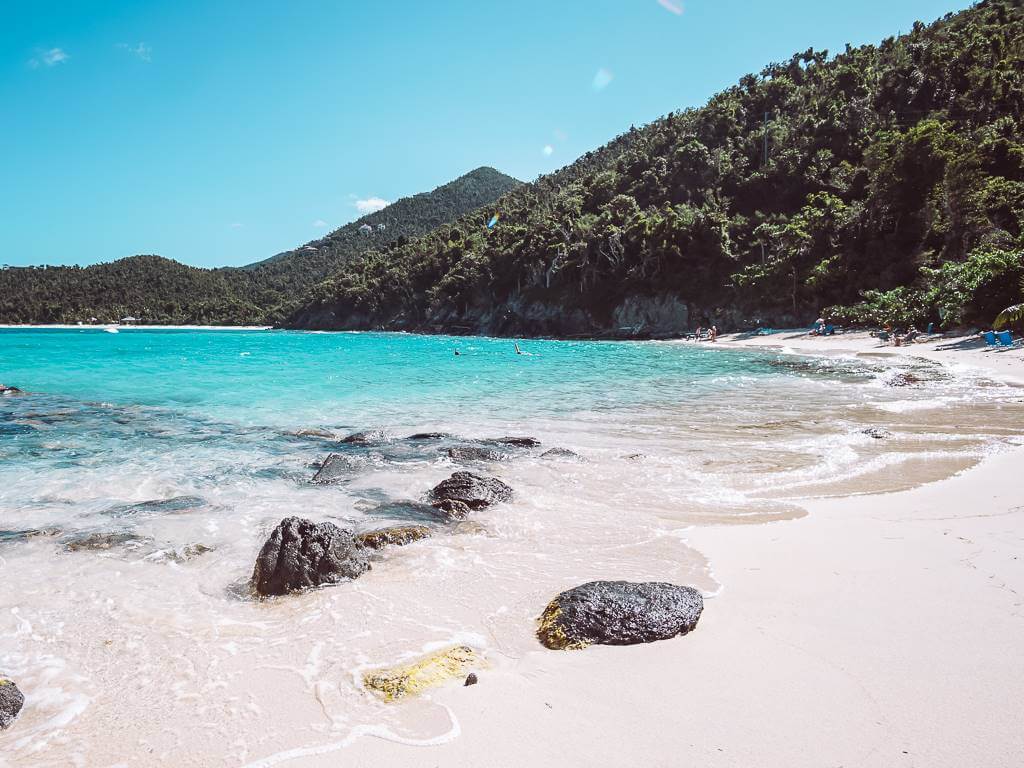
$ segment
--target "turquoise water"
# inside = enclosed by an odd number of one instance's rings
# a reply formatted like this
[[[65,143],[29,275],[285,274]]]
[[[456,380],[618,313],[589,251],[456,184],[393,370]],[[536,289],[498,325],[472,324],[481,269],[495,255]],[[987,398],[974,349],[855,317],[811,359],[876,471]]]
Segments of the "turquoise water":
[[[498,407],[519,418],[541,413],[564,413],[567,408],[598,409],[690,398],[704,394],[710,379],[728,375],[765,376],[779,375],[763,355],[738,353],[723,356],[706,349],[675,345],[538,341],[522,342],[519,356],[509,340],[395,334],[123,330],[117,334],[88,330],[0,330],[0,373],[6,381],[31,391],[67,395],[81,400],[166,407],[254,423],[284,425],[341,418],[345,423],[365,422],[372,425],[450,417],[452,407],[467,408],[478,414]]]
[[[905,487],[954,473],[1024,433],[1020,391],[973,373],[903,358],[806,358],[790,354],[715,349],[690,343],[520,342],[521,356],[509,340],[390,334],[328,334],[258,331],[47,330],[0,329],[0,381],[27,394],[0,397],[0,672],[14,677],[31,701],[16,728],[0,736],[0,765],[150,765],[155,754],[178,764],[241,765],[292,750],[314,750],[371,733],[414,743],[455,736],[453,715],[428,699],[397,707],[383,705],[359,687],[359,671],[449,643],[471,644],[496,668],[515,675],[515,660],[536,650],[532,622],[553,594],[596,578],[673,581],[717,593],[712,564],[684,543],[693,525],[755,523],[798,516],[804,497]],[[246,589],[256,555],[274,524],[293,514],[359,531],[412,520],[431,527],[430,538],[375,555],[372,570],[353,583],[264,603],[251,600]],[[458,469],[498,476],[514,489],[514,498],[457,525],[438,525],[417,506],[429,489]],[[342,469],[330,485],[311,481],[329,453]],[[494,439],[509,435],[535,437],[539,447],[513,447]],[[366,442],[342,442],[350,432],[374,430]],[[481,460],[465,459],[467,448],[493,451]],[[428,441],[408,438],[425,430],[444,434]]]

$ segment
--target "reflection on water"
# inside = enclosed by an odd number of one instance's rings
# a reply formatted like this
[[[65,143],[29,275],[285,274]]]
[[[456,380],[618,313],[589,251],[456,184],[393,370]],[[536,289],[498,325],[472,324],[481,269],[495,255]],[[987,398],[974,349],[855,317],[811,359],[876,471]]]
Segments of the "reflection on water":
[[[762,522],[801,515],[800,498],[903,488],[949,475],[1024,432],[1021,391],[918,361],[825,359],[703,349],[668,343],[529,342],[517,357],[508,341],[376,334],[132,333],[0,332],[0,380],[40,394],[0,398],[0,671],[15,678],[30,700],[20,721],[0,738],[0,765],[64,764],[245,763],[285,750],[335,743],[368,731],[404,741],[446,738],[453,730],[449,714],[428,700],[388,707],[358,688],[359,671],[439,643],[460,642],[480,649],[496,667],[535,650],[533,619],[556,591],[595,578],[660,579],[717,590],[704,557],[685,546],[681,533],[691,525]],[[352,584],[258,604],[246,598],[246,584],[263,538],[280,519],[292,513],[361,530],[411,520],[433,527],[431,538],[376,554],[371,572]],[[516,490],[515,500],[453,527],[438,524],[418,504],[427,490],[458,467],[498,475]],[[466,446],[494,450],[492,439],[508,435],[537,436],[540,448],[500,446],[501,461],[473,460]],[[327,485],[309,482],[329,452],[342,456]],[[387,438],[344,444],[338,438],[365,429],[385,430]],[[543,454],[552,447],[571,449],[580,456]],[[406,439],[422,432],[445,433],[426,439]]]

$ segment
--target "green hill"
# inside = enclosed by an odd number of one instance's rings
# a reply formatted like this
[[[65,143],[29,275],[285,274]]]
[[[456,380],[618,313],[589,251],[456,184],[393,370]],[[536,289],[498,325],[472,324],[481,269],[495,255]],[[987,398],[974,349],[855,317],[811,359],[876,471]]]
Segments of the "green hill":
[[[847,48],[836,56],[810,49],[747,76],[700,108],[672,114],[629,132],[565,169],[507,193],[494,207],[501,219],[492,229],[485,226],[492,209],[474,212],[415,241],[367,251],[314,288],[288,322],[295,327],[449,330],[507,334],[667,334],[714,321],[720,328],[808,323],[820,313],[851,322],[990,322],[998,310],[1022,297],[1024,206],[1024,11],[1019,1],[990,0],[878,44]]]
[[[303,246],[240,269],[199,269],[157,256],[137,256],[88,267],[41,267],[11,268],[0,271],[0,323],[70,323],[95,319],[105,322],[132,315],[147,323],[182,324],[266,324],[281,321],[302,294],[348,261],[370,248],[403,244],[496,199],[521,183],[486,166],[475,170],[435,190],[405,198]]]

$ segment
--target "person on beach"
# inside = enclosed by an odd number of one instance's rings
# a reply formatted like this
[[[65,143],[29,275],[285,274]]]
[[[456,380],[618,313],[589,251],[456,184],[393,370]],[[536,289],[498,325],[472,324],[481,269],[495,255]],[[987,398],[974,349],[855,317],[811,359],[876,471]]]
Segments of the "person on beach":
[[[717,325],[712,325],[710,332],[710,342],[717,342]]]

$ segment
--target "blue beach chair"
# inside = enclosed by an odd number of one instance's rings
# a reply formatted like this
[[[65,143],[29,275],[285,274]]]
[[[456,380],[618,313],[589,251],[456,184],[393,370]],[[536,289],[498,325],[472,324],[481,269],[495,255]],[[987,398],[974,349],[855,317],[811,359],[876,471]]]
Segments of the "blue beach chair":
[[[998,346],[996,335],[993,331],[989,331],[982,334],[987,347],[994,347]]]
[[[1004,347],[1009,347],[1013,346],[1013,340],[1012,335],[1010,331],[1004,331],[997,334],[997,339],[1000,345]]]

